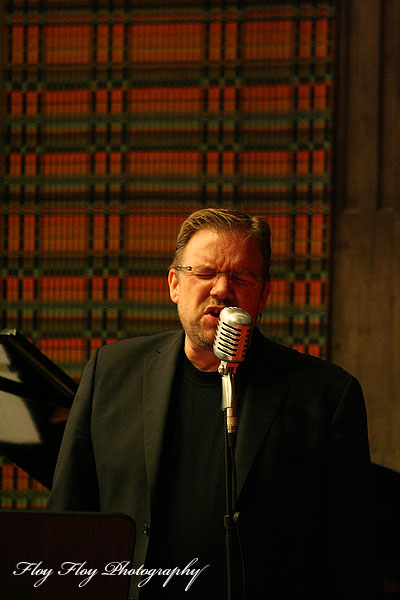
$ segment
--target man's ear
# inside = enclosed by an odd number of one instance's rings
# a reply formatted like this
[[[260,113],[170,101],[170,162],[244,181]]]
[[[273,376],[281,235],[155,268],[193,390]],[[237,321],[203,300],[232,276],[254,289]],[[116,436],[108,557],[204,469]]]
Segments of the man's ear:
[[[175,271],[171,269],[168,274],[168,280],[169,290],[170,296],[172,301],[176,304],[178,303],[179,293],[179,284],[177,275],[176,271]]]

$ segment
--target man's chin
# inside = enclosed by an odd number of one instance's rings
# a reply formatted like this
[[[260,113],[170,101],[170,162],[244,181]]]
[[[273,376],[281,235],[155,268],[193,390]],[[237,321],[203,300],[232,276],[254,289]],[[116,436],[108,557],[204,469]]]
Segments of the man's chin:
[[[213,350],[213,345],[216,333],[217,328],[216,324],[212,324],[207,326],[207,327],[202,329],[200,335],[206,347],[211,351]]]
[[[212,352],[213,350],[213,344],[215,335],[211,335],[213,336],[201,336],[199,340],[201,347],[205,350]]]
[[[181,322],[186,334],[191,341],[194,347],[211,352],[213,351],[213,344],[216,332],[217,322],[213,322],[209,319],[202,319],[202,321],[195,324],[189,323],[184,323],[181,318]]]
[[[189,332],[185,332],[189,335],[189,337],[192,341],[193,345],[198,348],[209,352],[213,352],[213,344],[215,336],[215,331],[208,331],[206,332],[202,331],[194,335]]]

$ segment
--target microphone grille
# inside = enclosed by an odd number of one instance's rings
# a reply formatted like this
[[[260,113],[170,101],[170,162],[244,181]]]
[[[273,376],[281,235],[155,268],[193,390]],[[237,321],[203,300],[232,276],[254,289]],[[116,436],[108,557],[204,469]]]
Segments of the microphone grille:
[[[252,330],[252,319],[249,313],[237,307],[225,307],[220,314],[213,346],[214,354],[221,360],[230,363],[238,363],[244,360],[250,342]]]

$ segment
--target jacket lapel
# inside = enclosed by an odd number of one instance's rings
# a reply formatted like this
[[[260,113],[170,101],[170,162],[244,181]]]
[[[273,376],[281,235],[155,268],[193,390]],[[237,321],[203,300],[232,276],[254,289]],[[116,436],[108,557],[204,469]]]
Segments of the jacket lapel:
[[[243,396],[238,398],[239,406],[238,431],[236,451],[235,450],[237,477],[237,491],[239,495],[253,462],[260,447],[268,435],[272,423],[280,407],[286,396],[289,385],[288,378],[282,377],[282,373],[271,349],[270,342],[263,337],[255,330],[251,351],[247,359],[250,363],[249,372],[243,383]]]
[[[169,403],[179,354],[183,348],[184,334],[182,330],[172,333],[155,348],[152,356],[147,359],[144,371],[143,392],[144,438],[144,446],[148,482],[151,504],[154,500],[157,472],[162,450],[167,419]]]

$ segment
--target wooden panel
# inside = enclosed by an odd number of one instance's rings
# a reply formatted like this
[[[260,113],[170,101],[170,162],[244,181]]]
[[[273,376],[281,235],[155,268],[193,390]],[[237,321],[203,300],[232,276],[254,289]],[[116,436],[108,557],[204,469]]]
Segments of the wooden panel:
[[[376,0],[352,0],[345,3],[341,12],[340,37],[337,160],[336,175],[337,179],[334,221],[331,310],[331,337],[330,354],[332,361],[342,365],[360,379],[366,396],[372,457],[375,463],[400,471],[400,382],[398,345],[400,338],[399,312],[400,304],[400,236],[399,193],[400,131],[399,127],[400,71],[398,67],[399,47],[399,16],[400,2],[383,3]]]
[[[380,140],[380,153],[381,167],[380,174],[379,205],[383,210],[398,211],[400,202],[400,153],[399,149],[400,141],[400,2],[398,1],[385,2],[383,6],[383,19],[384,35],[382,43],[382,73],[381,77],[383,90],[381,108],[381,117],[380,122],[382,133]]]

